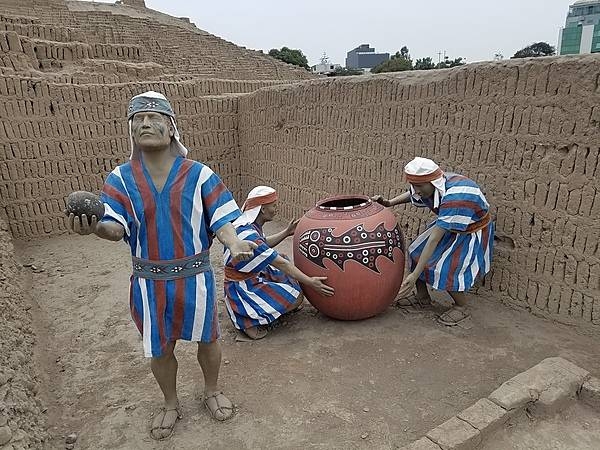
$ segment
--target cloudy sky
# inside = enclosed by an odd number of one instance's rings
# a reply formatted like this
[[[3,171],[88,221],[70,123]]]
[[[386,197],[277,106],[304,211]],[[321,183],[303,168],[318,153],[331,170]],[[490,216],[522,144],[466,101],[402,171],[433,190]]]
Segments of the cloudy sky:
[[[284,46],[301,49],[308,57],[310,64],[316,64],[325,52],[332,62],[344,65],[346,52],[363,43],[369,43],[378,51],[394,53],[404,45],[408,46],[413,59],[430,56],[437,62],[440,53],[445,52],[451,58],[461,56],[472,62],[493,59],[495,52],[510,57],[519,49],[533,42],[544,41],[556,46],[559,29],[564,23],[569,5],[575,1],[553,0],[415,0],[411,1],[391,0],[299,0],[292,2],[281,0],[229,0],[211,1],[177,0],[146,0],[147,7],[178,17],[189,17],[199,28],[248,48],[267,50]]]

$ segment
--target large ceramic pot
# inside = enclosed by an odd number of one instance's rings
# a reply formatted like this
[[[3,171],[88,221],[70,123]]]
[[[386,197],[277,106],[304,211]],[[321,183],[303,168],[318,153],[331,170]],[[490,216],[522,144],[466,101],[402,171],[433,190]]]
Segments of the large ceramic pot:
[[[325,315],[342,320],[357,320],[377,315],[387,308],[394,299],[402,283],[405,262],[403,237],[393,212],[365,196],[335,196],[321,201],[300,219],[294,235],[294,264],[308,276],[324,276],[328,278],[326,283],[335,288],[335,296],[325,297],[310,289],[303,286],[305,294],[311,304]]]

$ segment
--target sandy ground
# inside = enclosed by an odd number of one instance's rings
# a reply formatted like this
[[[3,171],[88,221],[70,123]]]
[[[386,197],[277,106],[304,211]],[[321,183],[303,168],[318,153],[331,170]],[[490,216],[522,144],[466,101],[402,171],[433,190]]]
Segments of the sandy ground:
[[[45,384],[40,389],[49,407],[47,414],[53,438],[46,448],[63,448],[66,434],[78,433],[76,448],[85,449],[320,449],[393,449],[405,445],[488,394],[507,379],[551,356],[561,356],[599,375],[598,337],[505,308],[497,300],[475,297],[471,329],[447,328],[437,324],[433,313],[410,314],[392,307],[379,317],[359,322],[341,322],[328,319],[309,306],[290,318],[287,325],[276,330],[261,342],[237,343],[224,306],[220,304],[224,361],[220,378],[222,387],[240,410],[232,420],[222,424],[212,421],[198,400],[203,380],[195,359],[195,344],[178,344],[180,400],[185,414],[170,441],[156,443],[147,436],[151,414],[161,405],[161,396],[142,353],[141,341],[128,313],[129,254],[126,244],[106,242],[94,237],[67,235],[17,245],[23,263],[33,263],[38,270],[29,274],[38,337],[37,356]],[[220,245],[214,244],[212,256],[220,281],[222,277]],[[280,250],[292,255],[290,239],[280,245]]]
[[[576,404],[552,417],[539,420],[529,419],[525,416],[511,422],[505,427],[492,435],[483,449],[488,450],[597,450],[600,446],[600,413],[580,404]]]

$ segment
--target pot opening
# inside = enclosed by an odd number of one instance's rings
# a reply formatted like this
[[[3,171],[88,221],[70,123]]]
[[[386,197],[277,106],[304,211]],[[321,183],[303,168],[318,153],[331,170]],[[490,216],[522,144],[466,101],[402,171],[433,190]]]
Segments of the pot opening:
[[[336,198],[327,199],[321,203],[318,204],[318,207],[322,209],[341,210],[339,209],[347,210],[366,206],[368,204],[372,202],[368,197],[354,196],[341,196]]]

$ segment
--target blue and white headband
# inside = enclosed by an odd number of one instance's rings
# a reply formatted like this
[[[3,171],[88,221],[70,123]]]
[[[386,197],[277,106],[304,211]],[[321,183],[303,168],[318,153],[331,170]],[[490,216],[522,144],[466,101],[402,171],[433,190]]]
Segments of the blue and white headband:
[[[174,128],[174,135],[171,144],[172,151],[177,155],[187,157],[188,151],[186,147],[181,144],[179,132],[175,122],[175,114],[171,105],[164,95],[153,91],[150,91],[134,96],[129,103],[127,115],[129,126],[130,145],[131,151],[130,159],[139,159],[139,151],[135,145],[132,132],[132,119],[135,114],[141,112],[156,112],[168,116]]]

